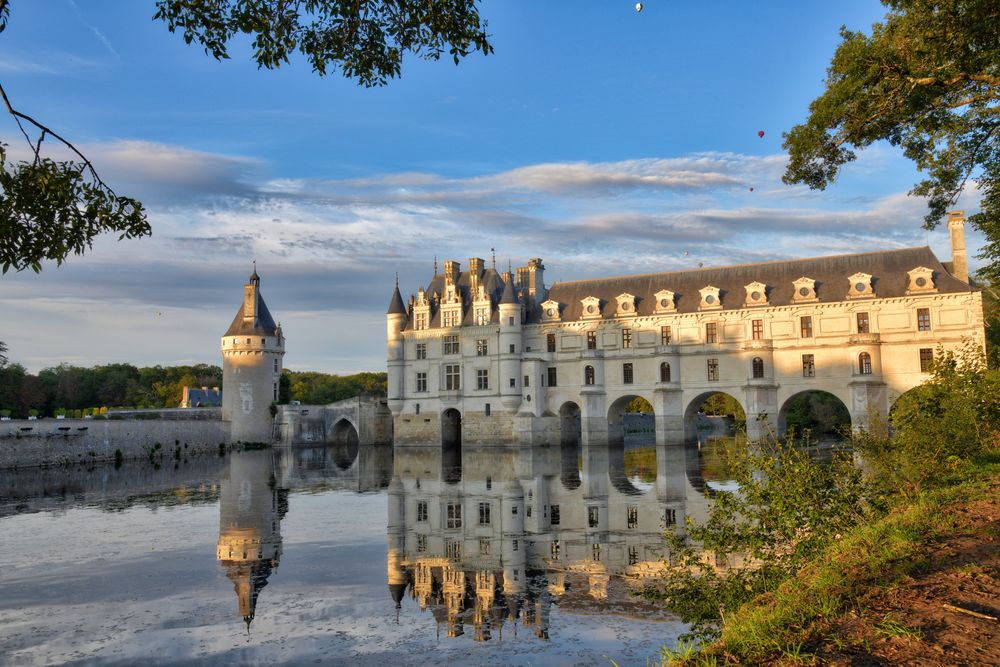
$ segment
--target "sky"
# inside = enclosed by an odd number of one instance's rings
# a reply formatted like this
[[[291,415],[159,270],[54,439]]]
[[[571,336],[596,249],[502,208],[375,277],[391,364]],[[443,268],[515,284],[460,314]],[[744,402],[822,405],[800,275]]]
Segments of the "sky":
[[[805,119],[810,103],[819,93],[842,26],[865,31],[885,13],[876,0],[738,2],[648,1],[641,12],[623,0],[484,0],[480,5],[496,52],[454,62],[404,58],[402,76],[383,88],[363,88],[335,73],[321,78],[300,57],[274,71],[257,69],[245,39],[231,47],[231,59],[218,62],[153,19],[154,0],[36,0],[13,2],[7,30],[0,35],[0,78],[14,106],[74,141],[117,192],[138,198],[147,206],[153,237],[119,242],[114,236],[99,237],[92,250],[56,266],[0,276],[0,339],[9,345],[8,357],[34,372],[53,365],[221,363],[220,339],[241,304],[243,286],[256,259],[263,297],[287,336],[285,368],[340,373],[385,369],[385,315],[397,271],[404,298],[431,280],[434,262],[482,257],[502,269],[541,256],[548,282],[928,245],[944,260],[951,259],[947,229],[922,230],[925,201],[906,194],[920,176],[898,150],[880,143],[864,151],[825,192],[783,184],[782,133]],[[13,157],[27,156],[27,146],[9,115],[0,118],[0,137]],[[970,229],[967,235],[971,268],[984,239]],[[978,197],[970,190],[957,205],[976,212]]]

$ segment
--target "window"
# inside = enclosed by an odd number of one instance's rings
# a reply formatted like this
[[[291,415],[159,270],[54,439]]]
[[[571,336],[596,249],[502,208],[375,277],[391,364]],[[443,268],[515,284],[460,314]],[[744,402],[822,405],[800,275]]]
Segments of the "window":
[[[638,506],[627,506],[627,528],[631,529],[635,529],[638,524]]]
[[[448,335],[443,337],[443,354],[447,355],[458,354],[460,353],[459,337],[456,335]]]
[[[416,518],[417,522],[426,522],[428,519],[428,504],[426,500],[422,500],[417,502]]]
[[[488,339],[476,339],[476,352],[477,356],[488,356]]]
[[[671,341],[671,327],[667,325],[661,327],[660,334],[661,332],[661,345],[669,345]]]
[[[632,347],[632,331],[630,328],[622,329],[622,347],[627,349]]]
[[[705,343],[714,343],[718,342],[717,329],[717,323],[711,322],[706,324],[705,337]]]
[[[526,375],[523,378],[523,385],[524,387],[528,387],[530,386],[529,381],[530,376]]]
[[[532,507],[534,507],[530,504],[526,506],[526,517],[530,518],[532,515]]]
[[[474,318],[476,325],[485,325],[489,323],[489,307],[476,307],[474,313]]]
[[[870,329],[869,312],[859,312],[856,314],[857,328],[857,333],[862,334],[870,333]]]
[[[919,351],[920,371],[926,373],[931,372],[933,364],[933,349],[929,348],[921,348]]]
[[[450,309],[442,311],[442,326],[447,327],[453,327],[459,325],[460,310],[456,309]]]
[[[872,362],[870,354],[866,352],[862,352],[859,356],[859,374],[866,375],[872,374]]]
[[[274,401],[278,401],[279,397],[279,385],[276,381],[273,385],[273,399]]]
[[[752,320],[752,340],[759,340],[763,339],[763,320],[759,319],[754,319],[756,320]]]
[[[629,565],[636,565],[638,562],[638,546],[630,546],[628,549],[628,559]]]
[[[479,551],[480,555],[486,556],[490,555],[491,549],[491,541],[487,538],[481,538],[479,541]]]
[[[800,336],[803,338],[809,338],[813,336],[812,316],[805,316],[800,318]]]
[[[671,371],[670,364],[666,362],[662,362],[660,365],[660,382],[671,382]]]
[[[420,403],[416,403],[415,406],[415,414],[420,414]]]
[[[484,412],[485,416],[490,416],[491,414],[491,404],[487,403],[486,403],[484,408]]]
[[[515,344],[510,344],[509,347],[509,352],[510,354],[514,354],[516,349],[515,346]]]
[[[548,386],[553,387],[557,386],[557,367],[548,367],[547,372]]]
[[[462,551],[461,546],[461,542],[457,540],[445,540],[446,552],[446,558],[453,560],[460,560]]]
[[[802,373],[803,377],[815,377],[815,363],[813,354],[802,354]]]
[[[423,330],[428,328],[428,313],[424,312],[416,313],[414,317],[414,328],[417,330]]]
[[[274,358],[273,363],[273,369],[275,373],[279,373],[279,360]]]
[[[632,384],[634,379],[633,372],[633,363],[623,363],[623,384]]]
[[[448,391],[456,391],[460,390],[460,365],[449,365],[445,365],[445,389]]]
[[[416,548],[418,553],[422,553],[426,552],[427,548],[427,535],[417,534],[417,544]]]
[[[515,388],[516,386],[516,379],[514,378],[509,378],[509,384],[510,388]]]
[[[416,359],[427,359],[427,343],[416,343]]]
[[[512,316],[508,318],[508,325],[510,326],[514,326],[514,317]]]
[[[477,369],[477,390],[485,390],[489,389],[489,369]]]
[[[595,331],[587,331],[587,349],[592,350],[597,348],[597,336]]]
[[[560,525],[560,505],[552,505],[550,512],[550,525]]]
[[[593,366],[589,365],[585,367],[584,378],[584,385],[595,385],[595,371]]]
[[[601,559],[601,545],[598,543],[594,543],[592,546],[592,560],[598,563]]]
[[[593,528],[598,527],[599,521],[599,506],[588,506],[588,527]]]
[[[512,540],[512,551],[518,551],[519,549],[519,545],[518,540],[514,539],[516,540]],[[517,571],[515,569],[515,575]]]
[[[707,360],[707,379],[710,381],[719,381],[719,366],[717,358],[711,358]]]
[[[427,372],[416,372],[416,392],[427,392]]]
[[[764,364],[763,359],[756,357],[752,359],[752,378],[759,379],[764,377]]]
[[[556,352],[556,338],[555,334],[551,334],[547,334],[546,338],[547,352]]]
[[[929,308],[917,308],[917,315],[918,331],[931,331],[931,324]]]
[[[460,503],[447,503],[446,510],[446,527],[450,529],[462,528],[462,507]]]
[[[558,560],[560,557],[561,546],[560,541],[556,539],[552,541],[550,547],[550,551],[552,559]]]
[[[479,502],[479,525],[491,525],[491,506],[489,502]]]
[[[665,526],[669,526],[676,525],[676,510],[668,508],[669,509],[665,509],[664,516],[664,522]]]

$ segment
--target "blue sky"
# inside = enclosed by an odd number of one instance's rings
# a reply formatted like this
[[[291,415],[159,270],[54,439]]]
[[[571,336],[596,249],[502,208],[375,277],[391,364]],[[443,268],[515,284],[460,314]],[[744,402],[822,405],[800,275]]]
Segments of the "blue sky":
[[[13,3],[9,28],[0,35],[0,78],[15,106],[76,141],[116,190],[141,198],[148,207],[154,237],[120,243],[105,237],[84,257],[73,257],[61,267],[0,276],[0,339],[8,342],[11,358],[35,370],[64,361],[85,365],[126,361],[142,365],[220,361],[219,339],[237,309],[251,259],[256,257],[266,300],[288,336],[287,368],[347,372],[384,368],[384,317],[396,270],[405,294],[430,280],[433,259],[488,258],[493,246],[502,265],[541,255],[550,281],[931,244],[942,260],[950,257],[946,232],[921,230],[924,203],[905,194],[919,176],[894,148],[873,146],[825,193],[782,185],[781,133],[803,120],[821,85],[842,24],[864,30],[885,13],[879,1],[846,0],[834,3],[649,1],[640,14],[622,0],[543,2],[489,0],[481,4],[497,52],[490,56],[472,55],[460,64],[405,59],[402,78],[381,89],[364,89],[336,75],[319,78],[299,59],[276,71],[257,70],[244,42],[234,47],[229,61],[217,62],[152,20],[153,0],[37,0]],[[24,155],[25,145],[9,117],[0,129],[13,154]],[[978,199],[973,191],[958,204],[972,212]],[[983,239],[969,234],[973,255]]]

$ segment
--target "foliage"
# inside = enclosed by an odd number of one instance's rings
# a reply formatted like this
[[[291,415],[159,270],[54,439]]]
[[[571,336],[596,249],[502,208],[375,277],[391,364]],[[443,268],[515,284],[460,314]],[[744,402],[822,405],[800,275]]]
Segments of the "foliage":
[[[290,398],[305,404],[321,405],[365,394],[384,396],[387,394],[387,372],[364,372],[347,376],[341,376],[316,372],[303,372],[285,371],[290,383]]]
[[[253,0],[247,1],[225,0],[209,3],[186,0],[157,0],[155,18],[165,21],[170,32],[180,31],[186,43],[197,42],[215,59],[228,59],[228,44],[241,34],[252,36],[253,58],[261,68],[273,69],[288,63],[292,54],[297,51],[309,61],[314,72],[322,76],[339,68],[344,76],[368,87],[385,85],[388,79],[400,76],[403,54],[409,52],[436,61],[447,48],[455,64],[472,51],[493,52],[486,30],[487,24],[480,16],[474,0],[356,0],[352,2],[337,2],[330,0]]]
[[[738,400],[727,394],[719,392],[711,395],[705,400],[699,409],[705,414],[711,416],[725,416],[730,417],[736,420],[745,422],[746,416],[744,411]]]
[[[842,433],[850,429],[851,417],[845,405],[836,397],[828,392],[816,391],[810,391],[799,395],[791,399],[787,404],[786,421],[786,426],[798,432],[807,430],[817,434]]]
[[[641,413],[652,414],[654,411],[653,407],[648,400],[637,396],[626,406],[625,411],[627,413]]]
[[[1000,277],[1000,30],[1000,4],[993,0],[882,0],[889,10],[883,22],[874,24],[870,35],[841,28],[842,39],[828,70],[825,91],[811,103],[808,119],[784,135],[790,159],[784,178],[786,183],[802,183],[821,190],[835,180],[841,167],[856,158],[853,148],[862,149],[882,139],[899,148],[926,176],[910,193],[929,198],[925,227],[934,228],[971,179],[982,194],[981,210],[969,220],[985,233],[988,241],[981,256],[994,262],[987,270],[993,281]]]
[[[988,369],[1000,369],[1000,289],[998,289],[999,281],[991,283],[985,275],[981,272],[976,275],[977,281],[982,289],[982,296],[987,362]]]

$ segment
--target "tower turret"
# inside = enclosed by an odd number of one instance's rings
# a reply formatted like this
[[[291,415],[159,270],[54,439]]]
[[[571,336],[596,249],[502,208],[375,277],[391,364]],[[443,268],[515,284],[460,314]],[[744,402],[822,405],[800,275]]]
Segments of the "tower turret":
[[[407,321],[407,311],[400,293],[397,274],[396,283],[387,312],[387,356],[388,406],[395,416],[403,407],[404,389],[403,382],[405,358],[404,353],[404,338],[402,333]]]
[[[504,288],[498,307],[500,328],[499,339],[500,351],[499,371],[500,377],[501,402],[505,409],[513,411],[518,409],[521,403],[520,361],[522,352],[522,308],[513,285],[513,280],[507,273]]]
[[[281,376],[285,340],[280,326],[275,323],[260,293],[260,278],[255,269],[245,285],[243,302],[232,323],[222,338],[223,376],[222,417],[230,423],[231,440],[247,442],[271,442],[273,418],[270,409],[271,403],[278,400],[279,381]]]

